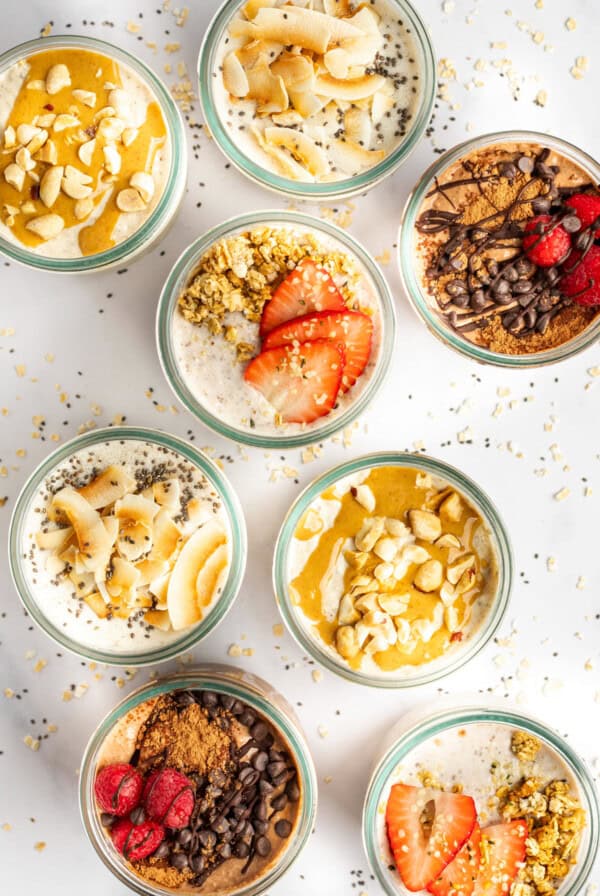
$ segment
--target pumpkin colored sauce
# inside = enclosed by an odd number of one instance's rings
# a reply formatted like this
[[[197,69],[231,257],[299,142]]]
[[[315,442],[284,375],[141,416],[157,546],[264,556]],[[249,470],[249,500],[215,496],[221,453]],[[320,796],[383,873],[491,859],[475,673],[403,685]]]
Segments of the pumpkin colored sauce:
[[[341,505],[332,524],[326,529],[317,506],[310,507],[299,522],[294,538],[304,542],[319,535],[315,546],[300,572],[289,585],[292,602],[310,623],[313,635],[335,650],[336,632],[340,625],[337,616],[323,611],[327,601],[330,608],[333,573],[339,577],[340,557],[355,549],[354,539],[368,517],[387,517],[407,523],[406,512],[417,509],[434,510],[454,489],[430,484],[417,484],[417,476],[422,480],[423,472],[411,468],[384,466],[372,469],[362,483],[372,490],[376,503],[373,513],[367,512],[348,490],[340,497],[334,486],[320,495],[323,502],[334,500]],[[439,560],[444,567],[467,554],[474,553],[476,576],[471,590],[455,598],[453,605],[461,628],[467,627],[475,601],[479,598],[490,603],[495,593],[497,575],[494,554],[486,526],[476,509],[459,493],[462,505],[460,519],[454,522],[444,519],[443,532],[455,535],[461,542],[461,549],[431,544],[417,539],[416,544],[427,548],[432,559]],[[442,656],[449,649],[451,633],[443,621],[428,641],[420,638],[408,645],[397,643],[370,656],[382,672],[392,672],[404,666],[417,666]],[[408,606],[401,615],[411,625],[418,620],[433,620],[443,605],[438,591],[426,593],[414,587],[413,580],[419,564],[410,563],[403,578],[378,583],[376,592],[409,595]],[[371,575],[381,559],[371,554],[367,564],[359,570],[345,562],[343,589],[339,599],[350,590],[352,581],[358,575]],[[360,669],[367,655],[361,650],[356,656],[345,660],[351,668]]]
[[[64,221],[64,232],[73,227],[79,227],[77,243],[83,257],[109,250],[124,237],[115,240],[115,229],[122,216],[132,214],[118,209],[116,198],[120,191],[129,187],[130,178],[137,172],[152,174],[157,152],[165,146],[167,138],[166,125],[160,108],[145,85],[146,99],[145,118],[141,123],[124,120],[125,128],[134,128],[138,133],[128,147],[119,138],[107,139],[98,127],[101,120],[97,114],[110,105],[109,96],[113,87],[125,89],[120,65],[105,55],[77,48],[62,48],[43,51],[25,59],[27,73],[13,104],[5,128],[11,126],[16,130],[22,124],[35,125],[36,116],[68,114],[77,117],[78,124],[55,132],[53,125],[41,125],[56,148],[56,166],[70,165],[92,178],[91,184],[93,206],[86,218],[78,219],[75,214],[76,201],[62,190],[50,208],[39,199],[39,187],[28,174],[20,191],[6,181],[3,175],[4,169],[15,160],[15,149],[0,156],[0,208],[6,221],[6,206],[21,208],[10,228],[16,240],[34,250],[45,241],[26,227],[28,221],[46,214],[58,214]],[[51,95],[44,89],[30,89],[31,82],[45,80],[49,70],[57,64],[66,65],[72,83]],[[104,147],[111,144],[115,146],[121,158],[120,171],[111,175],[105,168]],[[84,164],[78,154],[79,147],[90,139],[96,139],[89,165]],[[52,163],[37,159],[38,153],[33,153],[34,173],[41,179]],[[73,96],[73,90],[84,90],[95,94],[95,102],[92,108]],[[136,98],[136,114],[141,106]],[[136,230],[141,225],[136,217]],[[137,77],[135,83],[144,84]]]

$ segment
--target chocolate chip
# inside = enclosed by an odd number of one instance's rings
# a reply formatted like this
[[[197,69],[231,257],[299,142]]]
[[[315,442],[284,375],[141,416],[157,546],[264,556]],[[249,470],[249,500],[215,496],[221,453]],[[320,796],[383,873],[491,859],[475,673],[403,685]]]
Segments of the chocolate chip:
[[[185,828],[178,833],[177,837],[177,841],[180,845],[185,846],[191,842],[192,838],[192,833],[189,828]]]
[[[255,769],[250,765],[244,765],[241,769],[238,774],[238,780],[243,784],[253,782],[258,779]]]
[[[266,799],[262,798],[257,804],[254,811],[255,817],[260,821],[266,821],[268,814]]]
[[[446,290],[449,295],[454,296],[467,291],[467,285],[465,281],[456,279],[451,281],[446,284]]]
[[[114,824],[116,820],[116,816],[112,814],[108,813],[101,813],[100,818],[102,825],[106,827],[110,827]]]
[[[286,771],[286,767],[283,761],[279,760],[279,761],[270,762],[267,767],[268,774],[272,780],[278,777],[281,773]]]
[[[546,331],[549,325],[551,318],[551,312],[547,312],[539,316],[536,324],[536,328],[537,332],[543,335]]]
[[[267,832],[269,827],[269,823],[265,820],[258,819],[254,821],[253,826],[257,834],[263,835]]]
[[[184,870],[188,865],[188,856],[181,852],[177,852],[179,853],[172,854],[170,861],[172,866],[178,870]]]
[[[270,842],[268,838],[264,836],[261,836],[256,839],[255,848],[258,855],[262,857],[266,857],[270,853],[272,848]]]
[[[574,214],[570,214],[563,218],[561,222],[563,228],[569,233],[574,233],[578,232],[581,228],[581,223],[578,217]]]
[[[192,871],[197,874],[203,871],[205,866],[205,857],[201,854],[196,854],[191,856],[189,860],[189,864]]]
[[[209,708],[215,708],[218,704],[218,696],[216,693],[209,691],[203,691],[201,695],[202,706]]]
[[[220,697],[220,701],[223,708],[227,711],[231,711],[233,707],[236,699],[232,696],[227,694],[222,694]]]
[[[273,792],[274,788],[272,784],[266,779],[260,779],[258,787],[259,791],[262,795],[266,795]]]
[[[296,781],[292,780],[286,785],[285,791],[289,799],[293,802],[297,802],[300,798],[301,792],[299,787]]]
[[[530,157],[526,156],[521,156],[518,160],[517,165],[518,169],[523,173],[528,174],[532,172],[534,167],[534,162]]]
[[[496,282],[492,288],[493,293],[496,297],[499,296],[506,295],[510,290],[509,284],[505,280],[501,279]]]
[[[242,712],[239,718],[240,723],[250,730],[256,721],[256,717],[254,713],[247,708]]]
[[[247,843],[242,840],[238,840],[234,846],[233,851],[234,855],[238,858],[242,859],[247,858],[250,852],[250,848]]]
[[[231,845],[228,843],[223,843],[219,848],[218,852],[223,859],[227,859],[231,857],[232,853]]]
[[[517,169],[515,165],[511,162],[504,162],[499,165],[499,171],[500,175],[512,181],[517,175]]]
[[[466,292],[459,294],[453,298],[453,304],[460,308],[465,308],[469,305],[470,299],[469,294]]]
[[[516,282],[519,278],[519,275],[515,267],[510,265],[503,269],[502,274],[503,277],[507,282],[512,283]]]
[[[289,820],[283,819],[277,821],[274,827],[275,832],[279,837],[284,839],[288,837],[292,830],[292,825]]]
[[[532,203],[532,209],[535,214],[544,214],[548,212],[551,206],[551,200],[547,196],[535,198]]]
[[[470,296],[470,306],[473,310],[478,311],[482,310],[486,303],[486,297],[484,292],[482,289],[478,289]]]
[[[277,811],[281,811],[287,804],[288,798],[285,792],[274,798],[271,802],[271,806],[273,810]]]
[[[520,258],[516,263],[515,267],[519,276],[529,277],[535,270],[535,266],[529,259],[525,258]]]
[[[512,288],[513,293],[520,295],[531,292],[532,287],[532,283],[528,280],[520,280],[514,284]]]
[[[243,703],[239,700],[235,700],[231,708],[231,713],[235,716],[240,716],[244,712],[245,708]]]
[[[177,704],[183,707],[190,706],[196,702],[194,695],[189,691],[182,691],[177,693],[176,694],[176,700]]]
[[[168,842],[163,840],[157,849],[153,854],[153,857],[158,858],[164,858],[168,856],[170,851],[170,847]]]
[[[535,167],[536,172],[543,180],[548,181],[553,180],[554,176],[554,172],[551,167],[542,162],[538,162]]]
[[[229,829],[229,822],[222,816],[216,819],[211,825],[211,829],[218,834],[222,834],[226,833]]]
[[[217,840],[216,834],[211,830],[204,829],[199,832],[198,837],[200,843],[208,850],[212,850],[216,844]]]
[[[257,771],[262,772],[266,769],[269,762],[269,756],[265,751],[260,751],[253,757],[251,761],[253,766]]]
[[[251,736],[257,741],[260,742],[266,737],[269,732],[268,726],[262,721],[257,721],[252,727],[250,731]]]
[[[145,820],[146,814],[142,806],[137,806],[130,814],[130,819],[133,824],[136,825],[142,824]]]
[[[534,327],[537,321],[537,311],[533,308],[529,308],[526,312],[524,316],[524,320],[527,327],[532,328]]]

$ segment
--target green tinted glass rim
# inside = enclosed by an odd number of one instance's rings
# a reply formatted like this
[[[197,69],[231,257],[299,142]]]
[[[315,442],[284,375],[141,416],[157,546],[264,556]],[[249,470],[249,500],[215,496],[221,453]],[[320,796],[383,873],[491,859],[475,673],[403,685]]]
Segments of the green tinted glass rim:
[[[18,496],[9,526],[9,566],[13,582],[21,601],[27,612],[39,627],[58,644],[73,653],[86,659],[111,665],[142,666],[166,661],[194,647],[215,629],[230,609],[239,591],[245,570],[247,554],[247,533],[242,507],[230,483],[212,460],[187,442],[173,435],[150,428],[124,426],[99,429],[74,438],[49,455],[31,474]],[[82,645],[67,636],[47,619],[40,609],[23,567],[23,538],[27,512],[41,485],[54,468],[76,452],[105,441],[130,440],[151,442],[177,452],[199,469],[219,494],[228,518],[231,531],[232,544],[230,569],[220,597],[214,607],[200,623],[175,641],[163,647],[135,653],[107,651]]]
[[[366,455],[335,467],[313,481],[299,496],[288,511],[279,533],[275,547],[273,563],[273,586],[279,610],[288,629],[300,647],[326,668],[352,682],[377,688],[412,688],[435,681],[459,669],[481,651],[491,639],[501,624],[508,606],[514,574],[514,561],[508,532],[492,501],[473,480],[456,468],[429,456],[404,452],[385,452]],[[383,466],[412,467],[439,477],[452,485],[478,509],[487,526],[493,542],[498,566],[498,585],[495,599],[490,612],[464,650],[444,664],[438,664],[435,669],[418,671],[409,678],[378,677],[355,671],[329,653],[308,632],[290,598],[287,573],[289,552],[295,530],[303,514],[315,499],[339,480],[368,468]]]
[[[56,273],[94,272],[127,261],[159,238],[170,222],[182,199],[187,177],[187,149],[184,125],[178,109],[166,86],[142,60],[113,44],[94,38],[77,35],[55,35],[22,43],[0,56],[0,73],[22,59],[48,49],[59,48],[79,48],[111,57],[131,69],[147,84],[160,106],[168,131],[171,150],[171,160],[169,172],[162,195],[149,217],[133,234],[109,250],[80,258],[59,259],[40,256],[0,236],[0,251],[12,260],[34,268]]]
[[[373,257],[348,233],[336,225],[302,213],[282,210],[266,210],[234,217],[208,231],[186,248],[174,265],[164,285],[158,304],[156,324],[156,337],[158,353],[163,372],[174,394],[193,416],[210,429],[221,435],[244,445],[267,448],[289,448],[305,446],[330,437],[350,424],[365,411],[381,387],[389,371],[395,343],[396,319],[394,303],[388,284]],[[356,256],[372,282],[380,308],[382,338],[375,370],[364,390],[343,414],[324,424],[293,435],[271,436],[255,434],[250,430],[239,429],[223,421],[204,407],[195,397],[187,385],[178,367],[173,344],[171,323],[179,295],[202,255],[216,242],[237,231],[267,223],[299,225],[334,238],[351,254]]]
[[[204,119],[208,125],[218,147],[238,170],[262,186],[287,196],[294,196],[316,201],[338,199],[366,191],[396,170],[419,143],[429,122],[433,108],[436,86],[436,59],[430,35],[420,15],[407,0],[387,0],[409,24],[416,47],[421,59],[421,88],[420,103],[411,128],[403,142],[380,163],[362,174],[339,181],[325,184],[300,183],[271,172],[249,159],[234,143],[222,123],[215,104],[211,86],[216,69],[215,58],[225,30],[231,19],[246,0],[226,0],[209,24],[199,53],[197,71],[199,83],[199,97]]]
[[[469,342],[445,324],[435,309],[431,307],[418,280],[415,262],[416,223],[422,203],[436,177],[441,176],[445,169],[465,154],[495,143],[510,142],[534,143],[554,149],[582,168],[596,184],[600,182],[600,163],[574,145],[558,137],[531,131],[502,131],[483,135],[460,143],[443,154],[425,171],[407,200],[400,223],[397,257],[403,286],[412,308],[433,334],[448,346],[465,356],[477,361],[505,368],[524,369],[547,365],[572,357],[596,342],[600,336],[600,316],[575,338],[554,348],[541,352],[519,355],[501,354]]]
[[[86,834],[100,859],[123,884],[142,896],[163,896],[168,891],[143,880],[132,873],[118,859],[116,852],[104,847],[109,846],[95,809],[94,788],[94,772],[99,751],[105,738],[119,718],[144,701],[180,689],[205,689],[230,695],[250,705],[277,727],[289,745],[298,768],[304,796],[301,814],[293,842],[283,855],[281,861],[264,877],[235,892],[237,896],[258,896],[283,876],[305,847],[312,832],[317,812],[318,790],[317,776],[307,741],[299,727],[283,711],[264,695],[263,689],[273,690],[269,684],[238,668],[216,665],[200,666],[145,685],[128,696],[103,718],[87,744],[82,759],[79,787],[79,804],[81,817]],[[237,675],[244,675],[243,684],[236,680]]]
[[[522,729],[538,738],[557,754],[570,770],[580,789],[588,819],[588,839],[586,853],[576,865],[577,873],[564,891],[559,889],[559,896],[576,896],[582,889],[590,875],[599,848],[600,810],[598,796],[592,777],[586,765],[569,744],[555,732],[533,717],[512,711],[505,711],[483,707],[462,707],[437,713],[411,727],[389,748],[378,762],[367,789],[362,816],[362,830],[363,844],[371,869],[387,896],[400,896],[407,891],[392,882],[387,868],[381,860],[377,836],[377,817],[378,807],[389,779],[398,765],[409,753],[427,740],[434,738],[452,728],[480,722],[495,723]]]

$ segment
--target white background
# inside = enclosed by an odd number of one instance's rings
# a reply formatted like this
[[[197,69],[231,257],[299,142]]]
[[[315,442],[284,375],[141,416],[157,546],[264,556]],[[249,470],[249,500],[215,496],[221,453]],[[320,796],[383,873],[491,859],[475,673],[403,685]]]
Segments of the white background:
[[[433,156],[432,141],[424,140],[399,172],[356,203],[350,230],[376,255],[390,250],[392,262],[383,266],[396,299],[400,329],[390,379],[357,430],[351,446],[330,442],[316,462],[303,466],[298,451],[281,457],[253,449],[245,461],[235,446],[212,436],[182,410],[176,415],[156,357],[152,328],[159,287],[181,250],[207,228],[235,213],[277,206],[279,200],[228,169],[216,146],[196,129],[188,131],[191,158],[186,199],[173,229],[159,247],[124,273],[62,279],[10,265],[0,267],[0,408],[0,468],[0,495],[9,498],[0,512],[2,542],[19,487],[54,444],[48,436],[72,437],[88,419],[104,425],[123,413],[129,422],[163,428],[184,436],[192,429],[197,444],[234,458],[225,467],[245,506],[249,531],[249,563],[240,598],[222,626],[193,654],[196,660],[228,661],[227,651],[232,642],[255,651],[235,661],[270,680],[295,704],[313,750],[321,786],[317,825],[307,850],[271,896],[381,894],[367,870],[360,837],[360,813],[369,771],[380,738],[409,704],[436,701],[437,685],[404,692],[376,692],[347,683],[326,672],[315,683],[311,666],[288,635],[276,637],[271,627],[279,621],[270,583],[272,547],[282,517],[299,489],[333,464],[368,451],[420,447],[464,469],[491,494],[510,528],[515,548],[516,578],[512,601],[500,638],[466,668],[440,683],[452,695],[474,690],[484,703],[489,692],[538,715],[561,731],[591,764],[599,754],[600,711],[599,416],[600,380],[587,373],[600,363],[598,347],[563,365],[528,373],[501,372],[460,359],[432,338],[406,305],[393,260],[397,223],[407,193]],[[0,862],[3,892],[114,896],[124,891],[96,859],[81,830],[76,801],[77,770],[84,745],[99,719],[132,687],[146,681],[146,670],[120,690],[115,679],[123,670],[89,669],[77,659],[64,655],[26,619],[2,562],[0,634]],[[419,7],[430,27],[438,55],[455,64],[458,78],[448,86],[456,110],[441,102],[435,118],[435,145],[447,147],[479,132],[527,126],[564,137],[599,155],[597,50],[600,39],[600,17],[596,0],[544,0],[542,10],[531,0],[458,0],[444,13],[438,0],[420,0]],[[47,21],[54,21],[53,32],[94,34],[139,54],[160,73],[183,58],[193,74],[199,43],[218,0],[194,0],[186,26],[180,29],[169,11],[155,12],[161,0],[23,0],[9,4],[4,0],[0,49],[36,36]],[[59,726],[35,753],[22,740],[45,732],[43,720]],[[286,465],[298,468],[299,485],[286,478],[271,482],[271,471]],[[47,441],[32,440],[33,415],[45,416]],[[578,56],[589,57],[589,70],[577,81],[568,72]],[[82,697],[64,703],[62,692],[85,682],[89,686]],[[183,49],[167,58],[163,46],[177,40]],[[160,412],[145,394],[150,386],[166,411]],[[532,102],[540,89],[548,91],[544,109]],[[552,495],[565,486],[571,495],[559,504]],[[143,28],[138,34],[126,30],[129,19]],[[503,78],[491,60],[506,60]],[[22,698],[4,699],[3,688],[10,688]],[[471,426],[472,444],[457,440]],[[576,30],[565,29],[566,16],[576,19]],[[555,557],[555,571],[547,570],[547,557]],[[464,88],[473,78],[484,85]],[[510,86],[521,87],[515,102]],[[506,49],[490,46],[506,40]],[[538,44],[531,33],[544,33]]]

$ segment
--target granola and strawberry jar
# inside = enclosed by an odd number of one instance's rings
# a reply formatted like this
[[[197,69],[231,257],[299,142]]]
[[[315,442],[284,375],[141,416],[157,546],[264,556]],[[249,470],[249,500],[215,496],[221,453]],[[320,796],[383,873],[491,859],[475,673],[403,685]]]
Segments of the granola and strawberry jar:
[[[0,250],[21,263],[57,272],[92,271],[128,261],[149,248],[163,234],[181,203],[186,177],[186,147],[183,126],[177,107],[164,85],[141,61],[113,45],[87,37],[57,36],[22,44],[0,58]]]
[[[204,454],[178,438],[155,430],[130,427],[110,427],[77,437],[49,456],[31,475],[16,503],[9,534],[11,571],[18,592],[28,613],[52,639],[81,656],[110,664],[141,665],[168,659],[190,648],[212,631],[229,609],[241,584],[246,558],[246,535],[242,509],[226,478]]]
[[[478,361],[509,367],[522,368],[551,363],[572,356],[595,342],[600,334],[600,165],[580,149],[552,136],[528,132],[504,132],[476,138],[449,150],[424,174],[409,199],[401,223],[399,250],[401,272],[409,299],[430,330],[450,346]]]
[[[159,354],[167,379],[180,401],[201,421],[219,433],[246,444],[269,447],[307,445],[343,429],[365,410],[378,390],[389,367],[394,339],[395,317],[390,291],[373,258],[351,237],[335,225],[299,213],[278,211],[240,216],[208,232],[184,251],[165,284],[158,308],[157,337]]]
[[[363,840],[372,871],[388,896],[404,896],[408,893],[427,892],[437,896],[570,896],[582,892],[599,848],[599,801],[590,773],[570,745],[554,731],[530,716],[500,707],[452,706],[447,704],[433,713],[424,707],[411,711],[390,730],[383,743],[367,791],[363,814]]]
[[[199,59],[200,98],[206,122],[219,148],[240,171],[263,186],[282,193],[320,200],[362,193],[396,170],[422,137],[432,112],[435,87],[435,60],[429,35],[417,11],[405,0],[314,0],[309,6],[302,0],[227,0],[208,28]]]
[[[231,666],[205,666],[144,686],[119,704],[100,724],[85,750],[80,779],[80,803],[85,829],[99,857],[123,884],[145,896],[179,892],[231,896],[238,893],[253,896],[263,893],[288,870],[305,845],[313,827],[316,810],[317,787],[315,771],[304,736],[288,703],[265,681]]]
[[[500,624],[508,604],[512,575],[512,555],[506,529],[489,499],[465,474],[437,460],[419,455],[392,452],[365,456],[335,468],[314,481],[292,505],[281,528],[275,550],[273,573],[275,593],[285,622],[300,646],[326,667],[354,682],[379,687],[408,687],[432,681],[462,666],[483,648]]]

